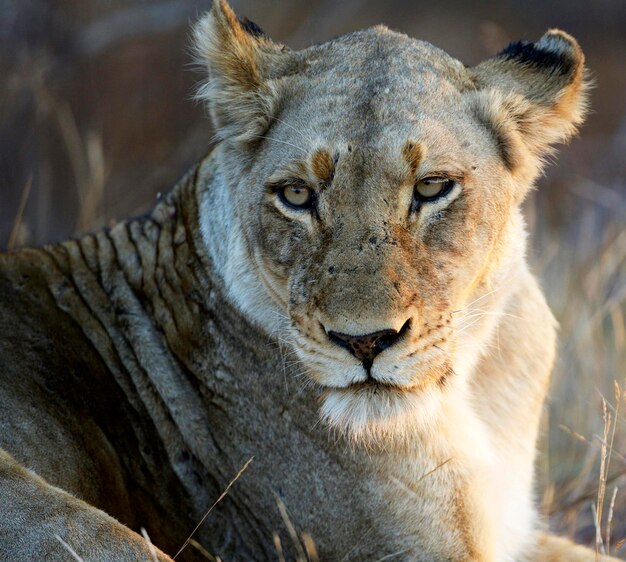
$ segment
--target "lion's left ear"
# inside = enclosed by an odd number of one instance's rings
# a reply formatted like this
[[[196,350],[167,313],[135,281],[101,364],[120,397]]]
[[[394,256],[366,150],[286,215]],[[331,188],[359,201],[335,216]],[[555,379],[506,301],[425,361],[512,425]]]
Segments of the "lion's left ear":
[[[587,106],[587,96],[588,84],[585,80],[584,56],[576,40],[565,32],[554,29],[549,31],[535,43],[519,42],[511,44],[496,56],[471,69],[477,89],[472,95],[470,103],[479,120],[488,128],[495,138],[505,165],[514,173],[531,182],[539,171],[543,158],[550,153],[554,144],[568,140],[583,121]]]
[[[207,67],[208,79],[200,89],[198,97],[206,102],[219,139],[233,139],[244,142],[252,141],[266,130],[278,103],[278,98],[274,82],[280,75],[290,51],[284,47],[271,41],[255,23],[238,18],[225,0],[214,0],[211,11],[198,22],[194,29],[194,45],[199,62]]]

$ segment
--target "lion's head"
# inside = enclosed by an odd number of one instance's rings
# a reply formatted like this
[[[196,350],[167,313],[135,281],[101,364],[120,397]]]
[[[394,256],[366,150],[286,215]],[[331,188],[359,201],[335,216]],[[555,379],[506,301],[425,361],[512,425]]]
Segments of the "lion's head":
[[[257,323],[287,340],[309,377],[324,389],[323,416],[332,424],[356,435],[403,431],[407,424],[423,424],[433,419],[444,396],[461,388],[486,346],[524,258],[524,227],[519,207],[551,145],[572,135],[584,112],[583,56],[575,40],[561,31],[549,31],[537,43],[516,43],[477,67],[469,68],[435,47],[379,26],[296,52],[270,41],[255,25],[238,19],[225,2],[215,1],[213,11],[195,28],[198,53],[209,69],[209,80],[200,93],[208,104],[220,142],[219,152],[222,187],[219,210],[203,207],[204,234],[234,300]],[[214,220],[228,225],[228,240],[212,240]]]

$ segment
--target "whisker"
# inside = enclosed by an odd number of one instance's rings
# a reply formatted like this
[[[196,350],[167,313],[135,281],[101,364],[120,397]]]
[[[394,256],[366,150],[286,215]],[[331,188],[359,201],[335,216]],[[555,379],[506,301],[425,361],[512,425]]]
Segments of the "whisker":
[[[265,139],[275,142],[290,146],[302,152],[303,154],[308,155],[308,151],[307,151],[303,148],[292,143],[273,138],[268,136],[262,135],[253,135],[254,138],[258,138]]]
[[[471,328],[478,324],[480,320],[480,317],[472,322],[463,326],[460,328],[456,330],[456,334],[454,334],[458,337],[460,335],[464,334]]]
[[[272,118],[278,122],[283,124],[302,136],[303,139],[309,142],[311,142],[311,138],[307,136],[300,130],[293,126],[287,122],[277,117]]]
[[[470,307],[478,302],[499,291],[502,290],[503,286],[500,286],[475,299],[460,309],[455,311],[452,311],[452,314],[458,313]]]
[[[478,311],[471,313],[464,317],[459,320],[464,320],[468,318],[480,317],[485,316],[503,316],[523,320],[523,318],[519,316],[509,313],[503,312],[499,312],[485,311],[483,312]]]

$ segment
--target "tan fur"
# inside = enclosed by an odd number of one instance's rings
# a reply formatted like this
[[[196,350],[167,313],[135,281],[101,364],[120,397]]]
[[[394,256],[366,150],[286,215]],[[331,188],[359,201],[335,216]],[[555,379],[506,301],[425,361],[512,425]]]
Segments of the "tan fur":
[[[416,176],[418,169],[422,159],[422,149],[420,145],[409,141],[403,146],[403,155],[406,161],[409,166],[410,173],[409,177],[413,181]]]
[[[596,559],[591,551],[537,531],[540,526],[533,504],[533,468],[537,430],[554,357],[556,325],[525,259],[525,226],[519,207],[551,145],[570,136],[584,114],[583,56],[575,40],[558,30],[471,69],[430,45],[377,26],[296,53],[251,30],[220,0],[195,29],[197,51],[210,76],[200,93],[214,119],[218,144],[148,215],[69,242],[0,256],[0,443],[7,452],[0,455],[0,560],[18,560],[44,551],[46,561],[68,559],[57,535],[86,560],[149,560],[148,546],[134,531],[145,526],[156,544],[173,554],[237,471],[253,455],[255,460],[195,535],[210,552],[227,560],[275,560],[273,533],[280,532],[288,558],[296,558],[276,503],[279,497],[296,528],[312,535],[322,560],[377,560],[509,562]],[[366,367],[330,335],[388,334],[391,329],[403,334]],[[446,177],[450,189],[439,200],[415,201],[415,184],[430,177]],[[295,183],[314,192],[312,209],[296,209],[281,200],[281,190]],[[189,547],[179,559],[194,558]]]
[[[332,181],[334,173],[334,163],[331,155],[326,150],[321,149],[313,154],[311,167],[315,178],[323,184]]]

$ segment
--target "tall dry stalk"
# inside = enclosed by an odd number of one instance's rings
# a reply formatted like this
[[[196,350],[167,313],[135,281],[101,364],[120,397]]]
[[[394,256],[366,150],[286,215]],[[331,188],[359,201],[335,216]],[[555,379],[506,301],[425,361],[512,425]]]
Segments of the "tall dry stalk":
[[[31,174],[22,188],[18,209],[15,216],[14,222],[7,245],[9,251],[14,250],[21,237],[20,234],[23,229],[23,217],[32,187],[33,178]]]

